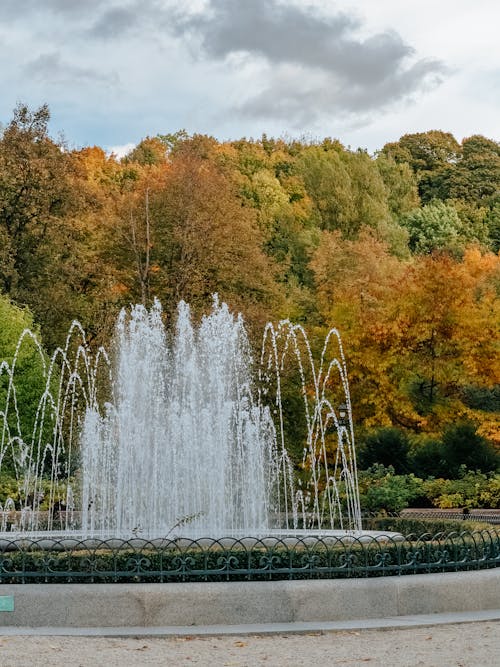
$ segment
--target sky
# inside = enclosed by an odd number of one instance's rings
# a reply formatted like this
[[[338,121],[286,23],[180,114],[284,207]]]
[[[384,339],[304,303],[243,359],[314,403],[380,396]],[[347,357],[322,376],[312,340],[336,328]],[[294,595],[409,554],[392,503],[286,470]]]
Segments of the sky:
[[[327,136],[338,138],[344,145],[373,152],[406,133],[439,129],[453,133],[459,139],[478,133],[500,141],[500,38],[500,2],[494,0],[224,0],[0,0],[0,122],[7,123],[17,102],[25,102],[34,107],[49,103],[52,136],[62,133],[70,149],[96,144],[122,155],[143,137],[182,130],[211,134],[220,140],[267,136],[318,139]]]

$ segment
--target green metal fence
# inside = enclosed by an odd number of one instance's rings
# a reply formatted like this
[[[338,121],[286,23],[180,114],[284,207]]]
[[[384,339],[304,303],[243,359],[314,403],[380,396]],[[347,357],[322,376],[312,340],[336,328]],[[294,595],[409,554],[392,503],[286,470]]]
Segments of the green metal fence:
[[[287,537],[202,539],[192,540],[186,538],[157,540],[131,539],[88,540],[43,538],[37,539],[1,539],[0,544],[0,583],[76,583],[228,581],[244,581],[352,578],[484,569],[498,567],[500,563],[500,531],[496,529],[387,537],[352,536],[291,538]]]

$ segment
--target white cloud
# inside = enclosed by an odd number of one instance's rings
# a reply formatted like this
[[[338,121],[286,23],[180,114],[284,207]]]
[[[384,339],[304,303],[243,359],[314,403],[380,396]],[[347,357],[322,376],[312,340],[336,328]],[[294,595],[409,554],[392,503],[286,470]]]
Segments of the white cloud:
[[[122,146],[144,137],[179,129],[212,134],[220,138],[288,133],[338,136],[344,143],[373,150],[407,132],[438,128],[453,131],[459,138],[479,132],[498,140],[500,133],[498,110],[498,81],[500,5],[489,0],[407,0],[272,0],[230,0],[127,0],[89,0],[89,4],[68,0],[26,1],[2,0],[0,7],[0,120],[6,122],[19,99],[33,106],[48,102],[52,112],[54,131],[63,130],[71,143]],[[219,23],[210,20],[209,5],[214,16],[219,12]]]
[[[106,152],[110,155],[114,155],[116,158],[120,159],[129,153],[135,148],[136,144],[131,142],[128,143],[109,147]]]

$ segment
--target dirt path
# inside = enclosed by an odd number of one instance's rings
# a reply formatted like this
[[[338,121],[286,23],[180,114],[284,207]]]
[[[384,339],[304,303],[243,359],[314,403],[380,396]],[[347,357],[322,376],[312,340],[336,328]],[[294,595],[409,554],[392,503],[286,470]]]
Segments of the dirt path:
[[[405,628],[386,630],[341,631],[319,633],[263,636],[138,638],[66,637],[0,636],[0,666],[5,667],[137,667],[152,665],[178,666],[199,665],[210,667],[225,667],[284,666],[288,667],[317,666],[321,667],[366,665],[389,667],[496,667],[500,664],[500,620],[419,628]]]

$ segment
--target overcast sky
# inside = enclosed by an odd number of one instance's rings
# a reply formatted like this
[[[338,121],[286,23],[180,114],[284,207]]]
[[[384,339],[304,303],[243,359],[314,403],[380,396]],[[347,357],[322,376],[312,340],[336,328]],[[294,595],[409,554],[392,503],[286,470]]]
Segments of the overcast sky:
[[[109,149],[135,143],[143,136],[178,131],[210,133],[220,139],[261,136],[262,132],[275,136],[337,137],[346,145],[376,150],[405,133],[438,129],[451,131],[459,140],[476,132],[500,141],[500,1],[491,0],[0,0],[0,121],[7,122],[17,101],[25,101],[34,107],[47,101],[52,113],[52,134],[62,131],[71,147],[97,144]]]

